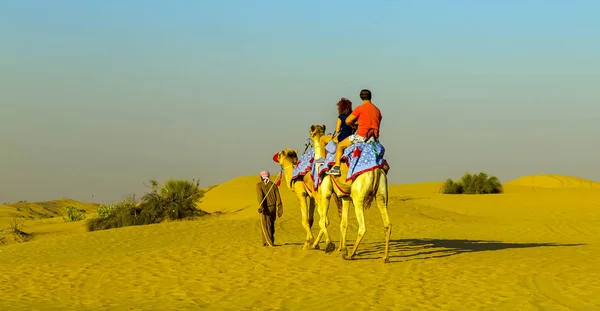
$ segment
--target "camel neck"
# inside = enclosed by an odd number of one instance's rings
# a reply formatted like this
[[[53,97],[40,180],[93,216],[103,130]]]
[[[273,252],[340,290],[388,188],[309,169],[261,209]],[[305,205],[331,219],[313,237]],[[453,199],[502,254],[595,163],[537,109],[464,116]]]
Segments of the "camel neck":
[[[314,153],[314,158],[317,159],[323,157],[321,158],[325,158],[324,150],[322,150],[320,140],[321,136],[316,136],[311,138],[314,148],[313,147]]]
[[[283,170],[283,174],[285,178],[287,186],[289,189],[293,190],[291,183],[291,180],[294,168],[294,165],[290,164],[286,164],[288,165],[285,165]]]

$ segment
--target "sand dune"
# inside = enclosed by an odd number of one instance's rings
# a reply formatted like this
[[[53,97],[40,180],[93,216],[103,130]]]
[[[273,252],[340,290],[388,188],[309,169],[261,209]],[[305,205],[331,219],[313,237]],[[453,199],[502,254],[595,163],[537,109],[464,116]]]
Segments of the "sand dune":
[[[100,204],[94,203],[87,203],[65,198],[63,199],[39,202],[26,202],[24,201],[12,203],[5,203],[4,205],[0,205],[0,225],[5,224],[10,219],[14,217],[18,217],[26,219],[45,219],[55,217],[59,217],[63,215],[63,209],[69,205],[87,212],[94,212]]]
[[[508,185],[508,193],[500,195],[444,195],[437,193],[441,183],[390,186],[390,215],[393,226],[390,265],[378,263],[384,247],[384,236],[377,208],[366,210],[367,232],[356,261],[346,261],[322,251],[301,251],[303,236],[298,205],[293,194],[282,185],[280,189],[285,204],[284,216],[276,222],[276,248],[262,248],[254,188],[258,177],[240,177],[212,188],[199,206],[208,211],[224,213],[196,220],[117,229],[88,233],[75,227],[83,223],[67,224],[49,219],[30,224],[29,229],[47,231],[54,227],[60,231],[72,226],[70,233],[50,236],[24,243],[0,247],[0,306],[5,310],[394,310],[600,310],[600,267],[596,257],[600,256],[600,190],[571,188],[567,191],[539,192],[517,190],[524,185]],[[334,209],[330,213],[330,232],[335,244],[339,241],[339,220]],[[351,209],[347,243],[353,245],[357,229],[353,210]]]
[[[585,179],[571,176],[559,175],[531,175],[521,177],[506,183],[506,185],[513,186],[521,186],[541,188],[566,188],[589,189],[600,189],[600,183]]]

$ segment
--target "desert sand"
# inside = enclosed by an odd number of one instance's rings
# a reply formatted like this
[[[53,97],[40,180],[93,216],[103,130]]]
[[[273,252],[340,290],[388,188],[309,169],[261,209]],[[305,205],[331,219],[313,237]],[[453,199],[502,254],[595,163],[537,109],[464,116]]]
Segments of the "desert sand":
[[[25,222],[24,231],[37,233],[31,241],[0,245],[0,310],[600,310],[600,184],[572,177],[545,175],[523,177],[504,184],[505,193],[498,195],[443,195],[438,193],[441,183],[390,185],[389,209],[393,228],[389,265],[378,262],[384,247],[384,235],[379,211],[373,207],[366,211],[367,232],[355,261],[347,261],[321,250],[302,250],[303,235],[298,205],[293,194],[283,184],[280,188],[284,204],[284,216],[276,221],[276,248],[262,247],[254,184],[259,181],[258,175],[237,178],[212,188],[199,206],[209,212],[221,212],[192,221],[182,221],[86,233],[85,222],[65,223],[60,218],[32,219]],[[335,245],[339,243],[339,220],[335,209],[328,211],[331,220],[330,231]],[[0,228],[6,227],[7,219],[17,211],[14,206],[1,206],[0,211]],[[348,232],[348,246],[353,246],[357,228],[352,207]],[[316,222],[312,233],[319,233]]]

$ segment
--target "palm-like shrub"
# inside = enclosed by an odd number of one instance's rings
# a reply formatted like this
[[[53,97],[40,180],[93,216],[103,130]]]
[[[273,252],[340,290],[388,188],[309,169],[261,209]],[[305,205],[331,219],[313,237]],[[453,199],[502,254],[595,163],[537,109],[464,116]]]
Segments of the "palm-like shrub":
[[[151,191],[145,194],[139,204],[133,195],[121,202],[117,203],[98,211],[98,218],[92,219],[88,222],[88,229],[91,231],[137,225],[142,225],[158,223],[166,219],[175,220],[204,215],[208,213],[196,208],[196,203],[204,196],[204,191],[199,188],[199,181],[174,180],[170,179],[161,185],[155,180],[150,180],[150,185]]]
[[[152,191],[144,195],[142,199],[142,216],[147,222],[154,223],[159,222],[165,219],[174,220],[181,219],[197,215],[202,215],[206,213],[196,208],[196,203],[202,198],[204,193],[199,187],[199,181],[174,180],[172,179],[166,181],[161,187],[155,179],[150,181]]]
[[[472,174],[466,173],[461,177],[460,181],[454,181],[449,178],[442,187],[441,192],[445,194],[497,194],[503,192],[503,188],[498,178],[494,176],[488,177],[488,175],[482,172],[478,174]]]

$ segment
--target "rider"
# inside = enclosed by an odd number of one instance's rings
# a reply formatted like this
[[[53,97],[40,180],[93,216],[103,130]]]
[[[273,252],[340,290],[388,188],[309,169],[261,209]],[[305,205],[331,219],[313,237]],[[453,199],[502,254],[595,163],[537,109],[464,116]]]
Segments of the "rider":
[[[336,143],[343,140],[347,137],[353,134],[355,130],[352,126],[345,123],[346,118],[352,113],[352,103],[349,99],[345,98],[341,98],[336,105],[338,111],[338,115],[335,132],[331,135],[327,135],[320,137],[320,143],[319,148],[323,151],[320,153],[324,156],[326,155],[324,146],[331,140],[332,140]],[[316,163],[324,163],[326,159],[320,158],[315,160]]]
[[[329,171],[325,172],[330,175],[341,175],[340,168],[341,158],[345,149],[353,144],[364,142],[372,135],[377,140],[379,137],[380,124],[382,117],[380,110],[371,102],[372,94],[367,88],[360,91],[360,97],[363,101],[363,104],[359,106],[346,118],[345,123],[349,125],[353,125],[355,121],[358,123],[358,128],[356,132],[338,143],[336,150],[336,163]]]

